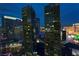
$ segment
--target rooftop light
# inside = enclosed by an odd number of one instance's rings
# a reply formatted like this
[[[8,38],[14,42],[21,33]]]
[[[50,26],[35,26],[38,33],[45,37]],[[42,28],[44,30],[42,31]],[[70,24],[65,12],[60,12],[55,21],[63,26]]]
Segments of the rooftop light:
[[[16,20],[17,19],[21,21],[22,21],[22,19],[14,17],[8,16],[4,16],[4,18],[9,19]]]

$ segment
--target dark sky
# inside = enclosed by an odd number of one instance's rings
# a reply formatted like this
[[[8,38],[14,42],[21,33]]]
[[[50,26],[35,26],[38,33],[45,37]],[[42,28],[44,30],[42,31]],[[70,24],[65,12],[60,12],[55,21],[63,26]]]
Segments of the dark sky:
[[[4,3],[5,4],[1,3],[0,4],[0,17],[2,15],[6,15],[13,16],[21,18],[21,10],[24,6],[28,5],[32,5],[32,6],[35,10],[37,17],[41,19],[40,20],[41,26],[44,26],[44,13],[43,9],[44,11],[44,6],[48,4],[43,3],[45,4],[40,3],[42,4],[37,4],[39,3],[35,4],[30,4],[24,3],[26,4],[22,3],[24,4],[19,3],[15,4],[11,3],[10,4]],[[66,25],[71,24],[78,22],[79,22],[79,4],[73,3],[75,4],[62,4],[60,5],[60,9],[61,21],[62,25]]]
[[[78,22],[79,22],[79,4],[75,3],[71,3],[73,4],[61,4],[60,9],[61,21],[62,24],[65,25],[72,24]]]

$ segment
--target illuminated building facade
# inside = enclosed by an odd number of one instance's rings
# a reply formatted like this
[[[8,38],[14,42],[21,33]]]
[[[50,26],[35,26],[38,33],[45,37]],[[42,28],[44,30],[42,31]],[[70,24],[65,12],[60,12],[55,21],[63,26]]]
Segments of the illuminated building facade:
[[[7,38],[7,40],[14,40],[15,38],[15,32],[16,34],[15,30],[16,32],[16,27],[20,27],[22,24],[22,23],[21,19],[9,16],[3,16],[2,21],[3,32],[4,34]],[[21,27],[20,29],[22,29]]]
[[[16,27],[17,27],[21,28],[17,31],[20,31],[18,32],[22,34],[21,29],[23,28],[19,27],[22,25],[22,20],[19,18],[8,16],[3,16],[2,19],[2,33],[1,34],[2,36],[0,40],[0,49],[1,47],[5,49],[6,48],[10,48],[14,45],[16,46],[19,44],[19,40],[22,40],[20,38],[23,36],[19,34],[17,34]],[[16,33],[17,35],[19,37],[16,37]],[[21,37],[18,39],[16,38]],[[15,44],[16,44],[17,45],[15,45]],[[11,45],[11,46],[10,47],[10,45]]]
[[[60,52],[61,48],[61,44],[60,33],[61,26],[60,25],[60,4],[55,3],[57,4],[51,4],[53,3],[47,5],[47,7],[46,5],[44,10],[45,12],[45,27],[46,31],[45,36],[46,37],[45,40],[46,43],[45,54],[50,56],[53,55],[51,56],[57,55],[61,55],[61,50]]]
[[[67,40],[66,38],[67,41],[72,43],[77,44],[79,43],[79,23],[76,23],[70,26],[65,26],[64,28],[66,31],[66,36]]]
[[[64,29],[66,30],[66,34],[79,34],[79,24],[77,23],[76,23],[71,26],[65,26]]]
[[[26,55],[30,55],[28,56],[33,55],[34,48],[35,42],[34,36],[35,32],[35,26],[34,28],[35,24],[35,22],[36,16],[35,18],[35,13],[34,9],[30,6],[27,6],[23,8],[22,12],[23,26],[24,39],[24,43],[25,51]]]

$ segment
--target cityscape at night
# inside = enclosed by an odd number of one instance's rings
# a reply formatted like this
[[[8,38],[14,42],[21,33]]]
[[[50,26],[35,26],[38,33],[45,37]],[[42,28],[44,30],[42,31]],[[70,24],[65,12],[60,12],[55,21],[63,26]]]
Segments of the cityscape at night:
[[[79,3],[75,4],[77,3],[72,4],[70,3],[0,3],[0,56],[79,56],[79,6],[78,8],[79,4]]]

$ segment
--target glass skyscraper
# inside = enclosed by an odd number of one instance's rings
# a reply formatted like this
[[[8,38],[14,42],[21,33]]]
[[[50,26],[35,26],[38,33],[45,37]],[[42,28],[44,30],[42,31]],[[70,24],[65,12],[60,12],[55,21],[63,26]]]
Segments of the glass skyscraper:
[[[45,25],[46,33],[45,34],[46,38],[45,36],[46,48],[45,49],[46,55],[52,56],[57,55],[61,55],[60,51],[61,49],[61,45],[60,32],[61,27],[60,24],[60,4],[54,3],[50,3],[52,4],[47,4],[49,5],[45,6],[44,10],[45,18]]]

